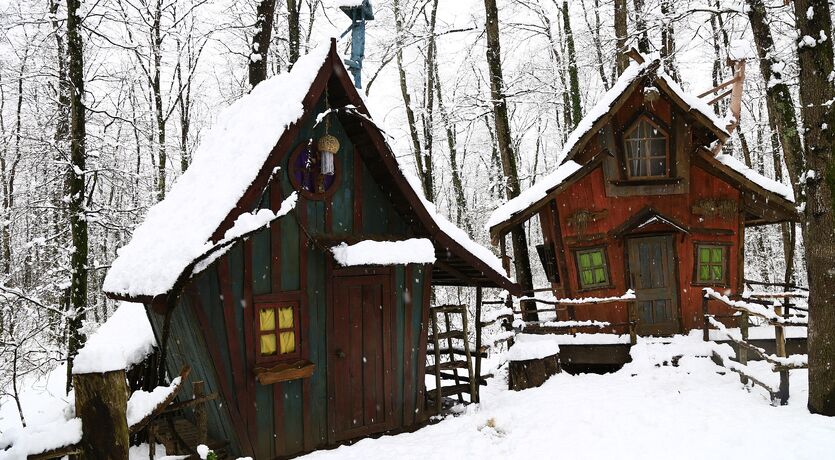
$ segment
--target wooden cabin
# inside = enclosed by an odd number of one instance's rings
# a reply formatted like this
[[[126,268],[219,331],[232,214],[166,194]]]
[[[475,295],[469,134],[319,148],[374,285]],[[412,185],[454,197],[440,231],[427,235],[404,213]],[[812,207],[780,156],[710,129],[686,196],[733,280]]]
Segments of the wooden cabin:
[[[175,376],[183,365],[191,366],[193,379],[206,381],[206,392],[220,394],[209,410],[209,437],[226,442],[227,453],[263,459],[284,457],[379,433],[414,429],[428,420],[424,383],[428,309],[433,286],[471,286],[519,289],[503,272],[500,260],[445,219],[412,187],[347,74],[333,43],[298,60],[291,72],[266,80],[219,115],[216,125],[203,135],[193,163],[162,201],[153,207],[111,267],[103,286],[109,297],[145,303],[162,352],[168,376]],[[393,263],[337,264],[333,248],[369,241],[392,243],[386,248],[397,253]],[[399,246],[405,240],[429,242],[429,254],[409,254],[411,245]]]
[[[790,188],[758,174],[730,156],[720,152],[735,124],[716,117],[712,107],[696,96],[688,94],[659,68],[660,61],[641,58],[631,65],[571,133],[562,152],[559,167],[516,198],[499,207],[487,223],[495,244],[514,228],[538,216],[544,242],[537,249],[554,293],[558,298],[575,298],[621,296],[629,289],[635,289],[638,321],[637,332],[644,335],[671,335],[702,327],[701,301],[704,287],[741,294],[745,263],[744,239],[746,227],[796,220],[797,214]],[[595,320],[622,325],[629,321],[626,307],[608,305],[572,306],[559,313],[559,320]],[[740,95],[742,80],[739,72],[732,91]],[[625,327],[601,331],[625,333]]]

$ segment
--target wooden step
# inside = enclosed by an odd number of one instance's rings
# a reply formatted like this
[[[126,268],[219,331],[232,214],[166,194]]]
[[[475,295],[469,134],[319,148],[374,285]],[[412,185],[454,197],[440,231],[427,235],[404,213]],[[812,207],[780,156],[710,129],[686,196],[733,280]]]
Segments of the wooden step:
[[[456,361],[441,362],[439,366],[440,370],[466,369],[469,367],[467,361],[455,360]],[[431,365],[426,367],[426,374],[434,374],[436,371],[436,365]]]
[[[439,353],[443,356],[449,356],[450,353],[454,353],[456,355],[466,356],[466,351],[461,347],[455,347],[455,345],[452,349],[445,347],[439,349]],[[434,349],[433,345],[430,341],[427,345],[427,353],[431,355],[434,353]],[[487,354],[485,351],[481,351],[481,358],[487,358]],[[473,350],[470,351],[471,356],[475,357],[477,353]],[[430,338],[431,341],[431,335]]]
[[[430,312],[435,313],[463,313],[466,311],[466,307],[463,305],[442,305],[440,306],[430,307]]]
[[[458,385],[444,386],[440,388],[441,397],[456,395],[459,393],[468,393],[469,395],[471,389],[469,384],[460,384]],[[433,389],[426,392],[430,399],[435,400],[435,395],[438,393],[437,389]]]
[[[457,339],[466,340],[466,335],[463,331],[453,330],[454,331],[440,332],[437,336],[439,341],[447,339]],[[434,342],[434,338],[431,334],[429,337],[430,342]]]
[[[453,373],[441,372],[440,375],[441,379],[446,380],[456,380],[463,383],[469,383],[469,379],[468,375],[460,375],[456,377]],[[478,383],[482,386],[486,386],[487,384],[486,379],[494,377],[492,374],[484,374]]]

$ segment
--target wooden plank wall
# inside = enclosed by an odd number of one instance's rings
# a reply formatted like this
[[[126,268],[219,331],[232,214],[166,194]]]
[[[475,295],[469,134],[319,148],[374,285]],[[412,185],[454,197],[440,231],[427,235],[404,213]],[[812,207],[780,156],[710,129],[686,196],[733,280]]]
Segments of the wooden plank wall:
[[[252,455],[259,460],[286,456],[328,445],[327,337],[329,256],[319,247],[308,242],[307,234],[384,235],[410,236],[410,230],[391,204],[389,197],[378,185],[334,117],[330,133],[338,137],[343,146],[337,156],[339,178],[336,192],[325,201],[299,199],[295,215],[288,215],[243,243],[237,244],[190,283],[189,293],[176,309],[169,363],[170,370],[188,362],[193,368],[193,378],[207,380],[208,391],[219,391],[226,401],[210,410],[210,431],[212,436],[233,441],[232,453]],[[394,330],[392,336],[396,359],[392,360],[394,383],[395,428],[403,428],[424,421],[427,415],[423,409],[423,369],[425,365],[425,313],[428,309],[431,268],[409,265],[394,268]],[[257,296],[278,293],[299,293],[302,356],[316,365],[312,378],[261,386],[254,381],[255,349],[255,322],[252,307]],[[285,157],[281,171],[263,199],[262,205],[277,209],[282,199],[292,191]],[[303,128],[295,144],[299,145],[322,134],[322,126],[311,137],[312,125]],[[155,317],[155,330],[162,331],[162,318]],[[300,231],[299,223],[308,231]]]

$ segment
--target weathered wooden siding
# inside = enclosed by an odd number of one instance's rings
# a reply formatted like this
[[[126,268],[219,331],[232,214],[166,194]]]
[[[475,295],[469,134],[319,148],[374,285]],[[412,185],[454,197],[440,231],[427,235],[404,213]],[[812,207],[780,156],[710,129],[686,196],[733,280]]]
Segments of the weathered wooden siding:
[[[378,185],[334,117],[329,131],[340,140],[337,190],[325,200],[309,200],[300,196],[295,211],[244,242],[236,245],[191,282],[189,287],[197,301],[193,306],[184,298],[174,315],[192,315],[177,320],[178,329],[171,337],[188,336],[190,341],[169,350],[171,368],[186,362],[196,368],[194,375],[207,380],[210,391],[220,391],[224,402],[213,408],[211,428],[213,434],[233,442],[232,452],[265,459],[291,455],[328,445],[328,292],[331,287],[332,258],[319,243],[313,244],[307,236],[325,235],[410,237],[407,225],[391,204],[389,196]],[[426,417],[423,406],[424,325],[429,298],[426,292],[431,274],[424,266],[409,266],[393,268],[394,290],[392,343],[394,354],[390,371],[394,377],[394,428],[402,428],[424,421]],[[255,329],[254,304],[278,294],[299,296],[302,357],[316,364],[312,378],[267,385],[255,383]],[[287,172],[290,149],[282,162],[282,169],[260,202],[260,206],[276,209],[293,190]],[[323,135],[323,125],[312,130],[312,117],[297,138],[293,148]],[[155,330],[161,331],[161,321],[156,319]]]

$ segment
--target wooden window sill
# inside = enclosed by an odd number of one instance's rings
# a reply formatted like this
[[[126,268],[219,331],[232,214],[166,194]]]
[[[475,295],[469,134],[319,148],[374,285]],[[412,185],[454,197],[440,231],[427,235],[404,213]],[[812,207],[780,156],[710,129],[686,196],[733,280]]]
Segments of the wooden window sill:
[[[614,180],[608,181],[612,184],[618,186],[643,185],[668,185],[677,184],[681,182],[683,178],[677,177],[673,178],[646,178],[634,179],[618,180]]]
[[[281,382],[311,377],[315,369],[315,364],[308,361],[297,361],[288,363],[280,363],[270,368],[256,367],[254,371],[256,380],[262,385],[268,385]]]

